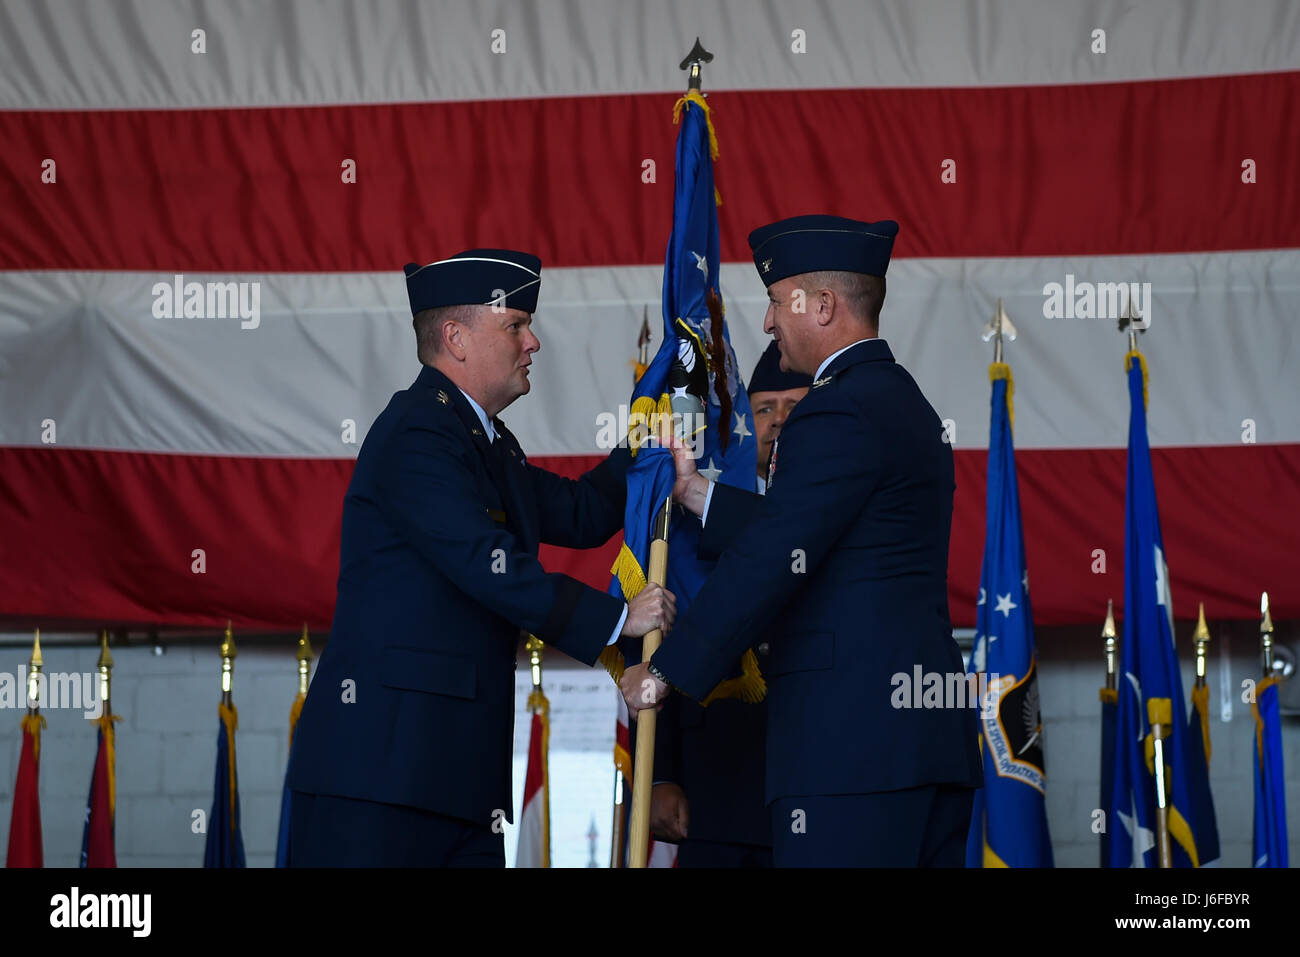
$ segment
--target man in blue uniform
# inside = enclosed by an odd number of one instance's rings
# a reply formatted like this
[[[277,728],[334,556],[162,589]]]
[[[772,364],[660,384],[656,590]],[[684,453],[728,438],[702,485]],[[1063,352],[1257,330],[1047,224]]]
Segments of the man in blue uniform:
[[[673,497],[702,518],[701,557],[720,553],[719,563],[674,631],[648,662],[627,669],[622,689],[631,711],[661,702],[671,686],[698,700],[705,696],[740,653],[761,635],[769,636],[766,796],[771,807],[774,863],[778,866],[961,866],[974,788],[982,784],[974,705],[964,694],[929,696],[921,703],[897,694],[899,677],[919,673],[946,689],[964,689],[963,661],[950,632],[946,577],[954,479],[952,453],[936,413],[878,335],[885,274],[898,226],[893,222],[866,223],[833,216],[803,216],[763,226],[749,236],[755,263],[771,301],[763,328],[779,343],[783,368],[812,374],[813,386],[783,427],[771,457],[766,497],[711,483],[698,474],[688,448],[674,441],[679,476]]]
[[[531,633],[589,666],[620,634],[633,636],[673,622],[674,598],[662,588],[640,593],[629,604],[563,575],[546,573],[537,560],[539,541],[574,548],[597,547],[622,528],[628,452],[621,448],[576,482],[532,466],[497,414],[529,389],[531,357],[541,346],[530,327],[540,284],[540,261],[527,253],[479,248],[425,266],[407,265],[406,278],[422,370],[411,388],[394,395],[365,438],[344,503],[338,594],[332,630],[297,726],[287,781],[292,791],[289,862],[296,866],[504,866],[503,823],[512,819],[511,779],[516,655],[522,633]]]
[[[764,749],[767,710],[765,702],[750,704],[737,699],[717,699],[706,708],[682,695],[670,695],[658,717],[655,744],[655,779],[651,802],[651,824],[655,837],[679,843],[677,867],[771,867],[771,823],[764,796]],[[764,494],[772,444],[797,403],[807,393],[812,380],[808,375],[780,370],[779,348],[773,341],[761,356],[747,385],[758,449],[756,487],[759,494]],[[755,647],[760,669],[765,669],[770,644],[764,640]]]

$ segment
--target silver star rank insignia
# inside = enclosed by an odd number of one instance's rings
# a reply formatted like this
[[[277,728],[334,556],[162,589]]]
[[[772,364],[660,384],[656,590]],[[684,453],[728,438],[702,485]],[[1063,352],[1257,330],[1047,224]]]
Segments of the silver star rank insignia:
[[[436,397],[439,402],[445,405],[449,405],[449,398],[447,394],[442,390],[438,390]]]
[[[827,376],[813,382],[812,388],[817,388],[823,386],[828,383],[832,380],[833,376]]]

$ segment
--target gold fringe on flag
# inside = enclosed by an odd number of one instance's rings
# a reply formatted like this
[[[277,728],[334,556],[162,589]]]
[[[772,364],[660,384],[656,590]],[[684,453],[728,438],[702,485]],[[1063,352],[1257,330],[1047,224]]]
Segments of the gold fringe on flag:
[[[712,160],[716,161],[719,155],[718,142],[711,115],[711,109],[702,93],[698,90],[692,89],[676,101],[673,110],[673,119],[674,125],[678,125],[683,111],[690,104],[694,104],[700,107],[704,111],[710,146],[710,156]],[[715,204],[720,207],[722,202],[719,192],[715,184]]]

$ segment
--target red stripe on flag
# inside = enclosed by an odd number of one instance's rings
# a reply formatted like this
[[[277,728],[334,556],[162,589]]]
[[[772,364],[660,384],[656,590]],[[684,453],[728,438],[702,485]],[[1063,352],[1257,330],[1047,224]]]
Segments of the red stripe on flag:
[[[0,197],[8,226],[0,235],[0,269],[295,271],[397,270],[410,259],[428,261],[470,246],[510,244],[537,252],[549,267],[661,263],[673,188],[672,93],[452,103],[206,110],[0,112]],[[897,256],[984,257],[1125,254],[1296,246],[1300,183],[1289,171],[1300,150],[1300,125],[1284,121],[1300,105],[1300,72],[1104,84],[982,88],[711,92],[720,142],[721,244],[725,261],[748,260],[747,232],[762,223],[795,213],[824,212],[901,221]],[[1258,182],[1242,184],[1242,162],[1254,160]],[[56,183],[40,181],[46,158],[56,161]],[[342,182],[343,162],[356,161],[356,184]],[[955,161],[956,182],[941,182],[944,161]],[[642,182],[645,160],[656,163],[656,183]]]
[[[230,616],[240,627],[296,631],[305,620],[317,631],[329,627],[335,598],[342,499],[353,468],[352,460],[246,458],[0,447],[0,523],[7,547],[0,552],[0,617],[13,627],[154,624],[213,626]],[[1193,620],[1200,600],[1211,618],[1253,619],[1262,584],[1300,579],[1300,551],[1278,516],[1300,512],[1300,444],[1155,449],[1152,454],[1177,617]],[[1123,591],[1125,449],[1018,451],[1017,463],[1035,619],[1044,625],[1100,622],[1107,597],[1120,605]],[[955,625],[972,625],[985,529],[985,451],[956,451],[957,484],[949,567],[950,609]],[[543,546],[542,561],[550,570],[567,572],[605,590],[618,536],[600,549],[582,552]],[[532,457],[535,464],[573,477],[601,461],[599,456]],[[1300,616],[1300,597],[1278,589],[1273,613],[1278,617]],[[195,548],[204,548],[206,572],[193,573]],[[1101,549],[1106,572],[1093,573]]]

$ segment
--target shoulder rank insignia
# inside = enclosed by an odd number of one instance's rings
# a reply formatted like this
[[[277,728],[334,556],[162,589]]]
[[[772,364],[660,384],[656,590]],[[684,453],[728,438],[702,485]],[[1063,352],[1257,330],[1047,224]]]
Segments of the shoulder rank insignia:
[[[436,397],[440,404],[449,405],[449,398],[446,392],[442,390],[438,390]]]
[[[482,436],[484,435],[483,431],[477,428],[471,428],[471,434],[475,436]]]
[[[833,376],[827,376],[813,382],[812,388],[818,388],[832,381]]]

